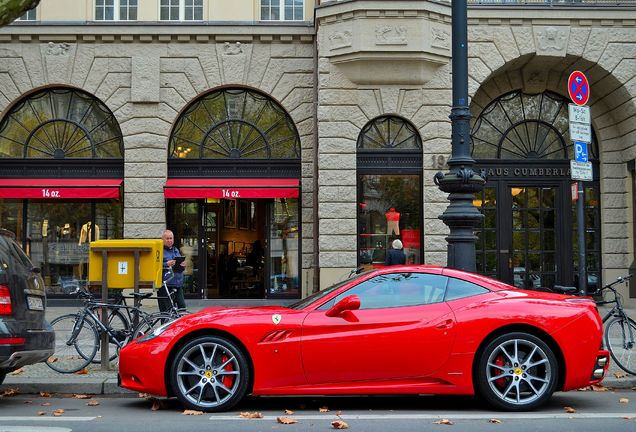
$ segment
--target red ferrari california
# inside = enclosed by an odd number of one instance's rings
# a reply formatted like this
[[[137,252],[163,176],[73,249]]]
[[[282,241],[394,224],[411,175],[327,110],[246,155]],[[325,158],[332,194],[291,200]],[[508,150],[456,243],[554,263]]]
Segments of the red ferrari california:
[[[593,300],[564,295],[520,290],[488,278],[447,268],[427,266],[395,266],[363,273],[286,307],[277,306],[233,308],[212,307],[164,325],[124,347],[120,354],[119,378],[121,387],[160,396],[175,396],[188,408],[212,412],[230,409],[246,395],[326,395],[415,394],[477,395],[496,408],[514,411],[535,409],[545,403],[554,392],[576,389],[601,381],[609,365],[608,352],[602,349],[602,323]]]

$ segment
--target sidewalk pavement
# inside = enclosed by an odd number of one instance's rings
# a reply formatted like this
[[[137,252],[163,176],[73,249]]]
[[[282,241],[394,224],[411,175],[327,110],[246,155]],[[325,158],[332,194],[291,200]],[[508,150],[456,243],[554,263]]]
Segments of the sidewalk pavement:
[[[0,395],[5,389],[13,388],[24,394],[44,392],[49,393],[110,395],[127,394],[135,394],[117,386],[117,364],[112,364],[109,370],[102,370],[101,364],[92,364],[87,368],[88,374],[62,374],[54,371],[43,363],[25,366],[20,374],[8,374],[4,382],[0,387]],[[631,389],[636,387],[636,376],[626,374],[610,360],[610,370],[601,385],[611,389]],[[77,308],[73,307],[59,306],[55,307],[47,307],[47,319],[52,319],[63,314],[76,312]],[[187,304],[189,310],[193,312],[201,310],[210,303],[194,301]],[[636,317],[636,311],[629,310],[627,315]],[[149,312],[156,310],[156,305],[147,307]]]

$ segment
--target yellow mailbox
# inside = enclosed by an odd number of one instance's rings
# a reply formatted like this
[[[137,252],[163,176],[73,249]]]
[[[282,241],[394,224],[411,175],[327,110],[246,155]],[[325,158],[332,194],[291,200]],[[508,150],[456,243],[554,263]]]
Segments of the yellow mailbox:
[[[163,243],[161,239],[154,240],[138,239],[127,239],[125,240],[98,240],[90,243],[89,264],[89,285],[94,286],[102,286],[104,273],[107,278],[107,288],[159,288],[162,283]],[[136,272],[137,265],[136,260],[138,261],[138,272]],[[103,267],[105,261],[107,268]],[[138,280],[134,281],[137,275]]]

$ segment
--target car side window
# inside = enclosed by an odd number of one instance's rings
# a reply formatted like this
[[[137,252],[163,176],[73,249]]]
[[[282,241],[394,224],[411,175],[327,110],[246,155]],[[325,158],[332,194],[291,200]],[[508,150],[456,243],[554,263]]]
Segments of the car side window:
[[[391,308],[430,304],[443,301],[448,277],[422,273],[395,273],[379,275],[361,283],[340,294],[334,299],[321,306],[321,310],[327,309],[345,297],[354,294],[360,298],[360,309],[368,309]]]
[[[489,290],[481,286],[474,283],[463,280],[450,277],[448,280],[448,287],[446,293],[445,301],[449,301],[462,298],[483,294],[489,292]]]

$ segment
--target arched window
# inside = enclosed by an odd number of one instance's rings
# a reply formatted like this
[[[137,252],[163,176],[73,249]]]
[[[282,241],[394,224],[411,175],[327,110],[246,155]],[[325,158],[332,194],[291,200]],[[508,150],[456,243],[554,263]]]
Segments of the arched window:
[[[414,126],[405,120],[396,116],[388,115],[379,117],[371,121],[363,128],[359,136],[357,144],[358,149],[373,150],[405,150],[422,149],[422,144],[421,139],[417,131]]]
[[[396,238],[402,241],[407,263],[421,263],[422,229],[422,140],[415,126],[403,118],[393,115],[384,115],[371,120],[362,128],[357,141],[357,185],[358,207],[358,264],[363,265],[384,265],[388,250]]]
[[[533,95],[515,91],[495,99],[484,109],[475,122],[472,133],[474,159],[538,159],[561,160],[574,159],[573,143],[569,139],[568,100],[556,93],[546,92]],[[593,142],[590,149],[590,159],[597,160],[598,156],[596,141],[593,135]]]
[[[293,121],[283,108],[269,97],[253,90],[238,88],[226,88],[206,94],[194,101],[181,115],[175,125],[170,139],[169,158],[194,159],[300,159],[300,139]]]
[[[80,90],[69,88],[48,88],[30,94],[13,106],[0,122],[0,158],[29,159],[71,159],[75,158],[110,159],[123,159],[123,140],[121,130],[113,114],[103,103],[93,96]]]

